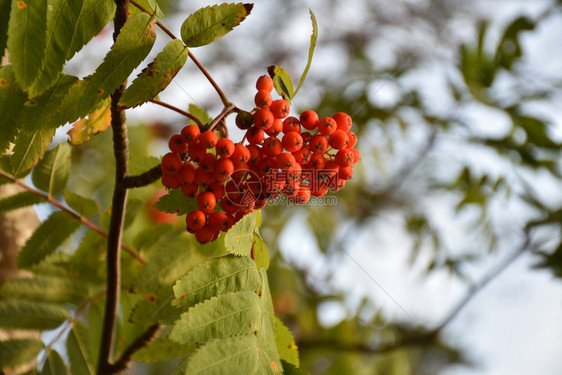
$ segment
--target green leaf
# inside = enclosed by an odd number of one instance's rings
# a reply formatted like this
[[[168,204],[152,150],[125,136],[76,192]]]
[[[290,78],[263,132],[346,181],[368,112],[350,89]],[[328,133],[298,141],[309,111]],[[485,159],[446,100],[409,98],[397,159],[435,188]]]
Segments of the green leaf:
[[[99,204],[93,200],[79,195],[65,189],[64,194],[65,200],[68,205],[71,208],[82,216],[89,217],[97,215],[99,211]]]
[[[63,360],[60,355],[57,351],[51,349],[44,364],[44,366],[41,372],[41,375],[68,375],[68,370]]]
[[[184,344],[179,344],[166,337],[158,337],[149,344],[133,354],[133,360],[151,363],[185,356],[194,351],[195,347],[194,345]]]
[[[14,368],[27,363],[35,359],[42,349],[43,349],[44,345],[42,341],[31,339],[9,339],[11,340],[0,341],[0,369]]]
[[[303,370],[297,367],[290,363],[286,362],[283,359],[282,362],[284,370],[284,374],[287,375],[310,375],[310,373]]]
[[[268,281],[267,273],[263,267],[260,271],[260,275],[262,279],[261,294],[261,305],[263,310],[267,312],[270,317],[274,317],[274,311],[273,304]]]
[[[258,369],[259,353],[256,336],[253,334],[227,338],[218,340],[214,340],[203,346],[189,359],[185,374],[194,375],[202,374],[209,375],[238,374],[255,374]]]
[[[262,239],[258,234],[254,233],[254,245],[255,262],[258,269],[263,268],[267,270],[269,267],[270,261],[270,257],[269,252],[265,243]]]
[[[29,90],[30,98],[39,95],[50,87],[55,81],[62,70],[64,63],[68,59],[93,37],[98,34],[101,30],[111,19],[115,11],[115,3],[110,0],[86,0],[82,1],[68,0],[48,0],[46,16],[46,47],[42,57],[40,70]]]
[[[27,99],[26,95],[16,81],[14,72],[11,65],[0,67],[0,113],[2,113],[2,126],[0,126],[0,155],[4,152],[8,146],[8,142],[14,142],[21,124],[20,117],[21,112]],[[0,7],[0,17],[2,14],[2,10]]]
[[[276,66],[268,66],[268,72],[273,81],[276,92],[287,101],[290,103],[294,95],[293,82],[290,76],[282,67]]]
[[[298,348],[295,343],[295,340],[293,335],[290,331],[280,319],[274,316],[275,332],[275,340],[279,354],[282,360],[294,365],[297,367],[300,365]]]
[[[71,303],[78,304],[85,300],[88,296],[89,288],[83,283],[78,283],[74,280],[67,278],[57,276],[37,275],[33,277],[17,278],[11,279],[0,286],[0,295],[4,298],[35,301],[59,303]]]
[[[312,33],[311,37],[307,64],[303,73],[300,80],[299,84],[297,88],[293,93],[292,97],[294,97],[300,89],[304,82],[308,72],[311,65],[314,52],[318,36],[318,28],[317,21],[312,9],[309,8],[312,25]]]
[[[54,129],[40,129],[35,131],[21,131],[18,136],[15,143],[14,152],[10,159],[14,176],[18,177],[22,177],[28,173],[31,168],[35,165],[48,149],[49,145],[55,134],[56,130]]]
[[[41,69],[43,56],[45,52],[46,44],[46,22],[47,2],[43,0],[12,0],[12,5],[8,30],[8,39],[7,43],[11,62],[18,82],[25,90],[31,86]]]
[[[131,157],[129,164],[129,171],[131,175],[139,175],[148,171],[154,167],[158,166],[160,163],[160,159],[156,157],[149,155],[139,155],[135,157]]]
[[[111,118],[110,101],[108,97],[105,100],[101,101],[99,107],[89,114],[88,114],[87,118],[83,118],[74,123],[72,128],[66,133],[70,136],[69,143],[72,145],[76,146],[84,143],[90,141],[90,135],[95,135],[108,129],[111,125]]]
[[[18,257],[18,268],[28,268],[40,262],[46,257],[52,253],[73,233],[81,226],[81,222],[71,217],[64,212],[59,211],[52,214],[39,226],[26,243],[24,247],[21,251]]]
[[[184,215],[191,211],[198,209],[195,199],[186,197],[181,191],[180,189],[175,189],[168,192],[168,194],[162,196],[154,205],[155,208],[163,212],[169,213],[173,214]]]
[[[258,346],[260,349],[260,374],[270,374],[274,375],[283,373],[282,369],[283,369],[275,340],[274,328],[271,321],[274,317],[269,315],[267,312],[263,311],[261,315],[262,322],[261,324],[261,328],[258,332]]]
[[[188,54],[188,50],[180,40],[176,39],[168,43],[164,48],[148,66],[143,70],[126,91],[122,97],[119,104],[126,107],[132,108],[144,103],[152,99],[165,89],[187,60]]]
[[[95,375],[94,365],[92,365],[91,356],[89,345],[89,334],[88,329],[81,321],[75,321],[73,326],[67,337],[66,346],[70,363],[71,372],[74,374],[88,375]]]
[[[159,18],[164,18],[165,16],[164,12],[161,9],[157,3],[156,0],[136,0],[135,2],[140,6],[151,13],[152,14]],[[134,8],[135,9],[139,9],[138,11],[142,11],[134,4],[130,2],[130,9]]]
[[[20,193],[19,193],[0,200],[0,214],[9,211],[41,203],[45,202],[44,199],[30,192],[25,191]]]
[[[0,301],[0,327],[14,329],[48,330],[56,328],[69,318],[71,318],[67,310],[59,305],[54,304],[28,301]]]
[[[261,279],[257,270],[256,265],[250,258],[246,257],[222,256],[202,263],[186,275],[177,280],[173,288],[174,294],[176,299],[172,301],[172,304],[180,308],[186,308],[208,299],[214,296],[242,291],[255,291],[261,286]]]
[[[60,143],[54,148],[48,151],[33,171],[32,178],[33,184],[38,188],[46,192],[51,196],[55,195],[64,189],[70,176],[70,166],[71,162],[70,155],[70,146],[66,143]]]
[[[9,19],[11,11],[11,6],[12,0],[0,0],[0,58],[4,56],[7,42],[8,33]]]
[[[225,35],[241,23],[252,10],[254,4],[246,4],[238,3],[236,4],[221,4],[202,8],[189,16],[182,25],[181,30],[181,38],[188,47],[197,47],[209,44]]]
[[[205,109],[195,104],[191,103],[190,103],[188,107],[188,112],[200,119],[203,124],[211,124],[213,120],[212,118]],[[197,125],[191,118],[189,121],[190,124]]]
[[[231,228],[226,233],[224,237],[224,242],[226,250],[230,253],[242,256],[250,256],[254,238],[255,218],[255,213],[250,213],[246,215]]]
[[[242,291],[237,293],[221,295],[194,306],[181,316],[172,328],[169,338],[180,343],[200,343],[208,341],[212,339],[251,333],[259,329],[260,318],[261,310],[259,297],[252,291]]]
[[[127,202],[123,226],[124,231],[125,230],[130,227],[138,216],[139,211],[143,208],[144,204],[140,199],[134,199],[130,198]]]
[[[154,26],[156,20],[145,13],[138,13],[129,18],[123,27],[112,48],[105,57],[103,62],[96,70],[94,74],[84,79],[84,93],[80,100],[79,108],[81,113],[88,112],[94,106],[97,101],[104,99],[114,92],[128,77],[131,73],[146,57],[150,51],[154,43],[156,37]]]

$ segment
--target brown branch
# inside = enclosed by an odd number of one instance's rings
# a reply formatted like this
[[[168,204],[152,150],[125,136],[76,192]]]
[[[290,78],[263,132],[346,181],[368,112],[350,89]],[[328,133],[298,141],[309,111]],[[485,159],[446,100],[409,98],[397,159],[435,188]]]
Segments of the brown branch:
[[[109,231],[107,246],[107,291],[100,349],[97,371],[98,375],[107,374],[110,366],[111,355],[114,338],[115,323],[119,301],[120,285],[120,247],[127,194],[127,189],[124,185],[124,181],[128,174],[128,142],[125,109],[117,105],[126,88],[126,79],[115,91],[111,96],[111,123],[113,134],[113,147],[116,170]],[[115,0],[117,6],[114,21],[114,30],[113,39],[116,40],[128,17],[129,0]]]
[[[227,107],[231,105],[230,101],[228,99],[222,90],[219,86],[214,80],[210,74],[205,68],[192,53],[191,51],[188,51],[188,55],[195,64],[204,75],[214,88],[221,100],[225,107]]]
[[[145,172],[139,175],[133,176],[128,176],[124,179],[123,183],[126,188],[134,188],[146,186],[156,181],[162,177],[162,170],[160,164]]]
[[[220,114],[216,117],[206,130],[212,131],[217,125],[220,121],[224,119],[228,114],[232,113],[236,106],[235,106],[231,104],[229,105],[224,107]]]
[[[204,126],[199,118],[188,112],[182,110],[176,107],[164,102],[159,101],[159,100],[152,99],[148,101],[150,102],[159,105],[172,110],[183,115],[184,116],[189,118],[195,122],[200,127],[198,128],[203,128]]]
[[[128,367],[134,353],[146,346],[156,338],[162,329],[164,325],[157,323],[148,328],[146,332],[139,337],[127,348],[116,362],[108,367],[108,373],[114,374],[120,372]]]
[[[108,233],[100,227],[86,218],[71,210],[55,199],[51,196],[43,192],[37,190],[17,179],[15,177],[0,170],[0,176],[11,181],[29,192],[45,200],[62,211],[66,213],[73,218],[80,221],[88,227],[106,238],[108,237]],[[122,243],[120,247],[137,260],[146,265],[146,260],[142,256],[138,254],[128,246]]]

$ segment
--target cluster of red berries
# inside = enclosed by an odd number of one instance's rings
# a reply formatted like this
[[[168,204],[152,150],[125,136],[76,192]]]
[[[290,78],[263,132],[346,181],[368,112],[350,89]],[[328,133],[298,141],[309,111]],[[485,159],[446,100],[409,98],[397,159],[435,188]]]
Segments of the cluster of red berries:
[[[236,144],[228,138],[219,138],[215,132],[207,130],[202,133],[196,125],[189,125],[183,128],[180,134],[173,135],[169,142],[170,151],[162,159],[162,184],[171,189],[180,189],[186,197],[195,198],[199,209],[188,213],[186,219],[187,231],[195,234],[197,240],[202,243],[213,241],[247,213],[263,208],[268,200],[284,195],[294,204],[304,204],[312,197],[322,197],[330,190],[340,190],[353,175],[352,167],[360,158],[359,151],[354,148],[358,137],[351,131],[352,121],[351,116],[340,112],[331,117],[320,118],[314,111],[304,111],[299,118],[289,116],[290,104],[283,99],[272,100],[273,81],[270,77],[264,76],[257,79],[255,100],[256,108],[252,113],[240,112],[236,118],[237,127],[246,130],[244,140]]]

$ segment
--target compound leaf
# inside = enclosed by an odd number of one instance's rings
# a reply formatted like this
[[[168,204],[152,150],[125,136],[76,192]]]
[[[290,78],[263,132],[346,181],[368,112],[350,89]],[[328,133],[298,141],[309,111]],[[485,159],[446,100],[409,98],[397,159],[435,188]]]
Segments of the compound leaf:
[[[293,82],[290,76],[282,67],[276,66],[268,66],[268,72],[271,78],[273,79],[274,87],[277,93],[290,103],[294,95]]]
[[[63,360],[60,355],[57,351],[51,349],[44,364],[43,368],[40,375],[68,375],[68,370]]]
[[[43,222],[36,230],[25,244],[18,257],[18,268],[28,268],[40,262],[46,257],[52,253],[73,233],[81,226],[81,222],[71,217],[63,211],[57,211],[50,215],[48,219]]]
[[[163,18],[166,16],[165,15],[157,3],[156,0],[136,0],[135,2],[141,7],[148,11],[152,14],[159,18]],[[138,9],[139,13],[141,10],[135,4],[131,3],[130,4],[130,9]]]
[[[76,321],[73,326],[67,337],[66,346],[70,363],[71,372],[74,374],[93,375],[95,374],[94,366],[92,365],[90,348],[89,347],[89,334],[88,329],[81,321]]]
[[[24,107],[27,97],[15,79],[15,74],[11,65],[0,67],[0,113],[2,113],[2,126],[0,126],[0,153],[3,153],[8,146],[8,142],[14,142],[21,124],[20,118],[20,114]],[[1,16],[1,7],[0,14]]]
[[[194,345],[184,344],[179,344],[166,337],[158,337],[145,347],[136,352],[132,357],[134,360],[151,363],[185,356],[194,351],[195,347]]]
[[[40,129],[35,131],[21,131],[16,140],[13,154],[10,158],[13,174],[17,177],[21,177],[28,173],[31,168],[37,163],[47,150],[49,145],[55,134],[56,129]]]
[[[60,143],[54,148],[48,151],[43,158],[37,165],[33,172],[32,177],[33,184],[38,188],[46,192],[51,196],[56,194],[62,191],[66,185],[70,176],[70,166],[71,162],[70,157],[70,146],[66,143]]]
[[[48,330],[56,328],[61,325],[64,321],[70,317],[68,311],[62,306],[55,304],[27,301],[4,300],[6,301],[0,301],[0,327],[14,329]]]
[[[255,374],[258,368],[259,356],[259,349],[257,345],[257,340],[255,334],[232,337],[212,341],[203,346],[191,356],[188,362],[185,374],[196,375],[201,374],[210,375],[233,374]]]
[[[43,0],[12,0],[12,4],[8,29],[8,39],[7,44],[11,61],[18,83],[26,90],[31,86],[38,74],[41,68],[46,46],[46,22],[47,2]]]
[[[44,346],[42,341],[31,339],[11,339],[4,341],[0,341],[0,369],[14,368],[27,363],[35,359]]]
[[[99,211],[99,205],[96,201],[79,195],[67,190],[65,190],[64,194],[66,203],[75,211],[81,215],[86,217],[95,216]]]
[[[236,4],[225,4],[215,5],[203,8],[190,15],[183,23],[181,29],[181,38],[188,47],[197,47],[209,44],[225,35],[242,22],[251,11],[253,6],[252,4],[246,4],[238,3]]]
[[[79,304],[88,296],[89,288],[82,283],[78,283],[74,280],[67,278],[55,276],[39,275],[32,277],[19,278],[11,279],[0,286],[0,295],[4,298],[59,303],[70,303]]]
[[[318,36],[318,28],[317,21],[315,15],[310,8],[310,13],[312,25],[312,32],[309,50],[307,64],[304,71],[302,75],[298,86],[292,95],[293,98],[300,89],[305,80],[308,72],[311,65],[314,52]]]
[[[121,98],[120,105],[128,107],[135,107],[152,99],[165,89],[187,60],[188,54],[188,50],[180,40],[176,39],[168,43],[160,53],[156,57],[153,62],[146,67],[133,82]]]
[[[254,231],[256,219],[254,213],[250,213],[246,215],[231,228],[226,233],[224,239],[225,248],[230,253],[242,256],[250,256],[254,238]]]
[[[276,344],[275,337],[274,328],[271,320],[273,316],[270,317],[266,311],[262,311],[261,318],[262,319],[261,328],[258,332],[258,346],[260,350],[260,374],[271,374],[273,375],[283,373],[281,361]]]
[[[194,306],[190,308],[187,312],[182,314],[171,330],[170,339],[180,343],[202,343],[213,339],[250,333],[255,331],[259,328],[261,309],[259,297],[252,291],[242,291],[237,293],[221,295]]]
[[[162,196],[154,205],[155,208],[163,212],[173,214],[184,215],[193,210],[198,210],[195,198],[188,198],[182,193],[180,189],[175,189],[168,192],[168,194]]]
[[[260,286],[261,280],[255,264],[250,258],[246,257],[222,256],[202,263],[186,275],[177,280],[173,288],[174,294],[176,299],[172,301],[172,304],[180,308],[186,308],[208,299],[214,296],[246,290],[253,291],[257,290]]]
[[[0,214],[9,211],[41,203],[45,202],[44,199],[30,192],[25,191],[20,193],[19,193],[0,200]]]
[[[275,332],[275,340],[278,351],[281,359],[298,367],[299,365],[299,355],[298,348],[295,343],[295,340],[293,335],[290,331],[280,319],[274,316]]]
[[[12,0],[0,0],[0,58],[3,57],[5,52],[8,34],[9,19],[11,11],[11,6]]]
[[[72,145],[76,146],[89,141],[90,139],[90,135],[95,135],[108,129],[111,125],[111,119],[110,102],[109,98],[107,98],[101,102],[98,108],[88,115],[87,118],[83,118],[74,123],[72,128],[66,133],[70,136],[69,143]]]

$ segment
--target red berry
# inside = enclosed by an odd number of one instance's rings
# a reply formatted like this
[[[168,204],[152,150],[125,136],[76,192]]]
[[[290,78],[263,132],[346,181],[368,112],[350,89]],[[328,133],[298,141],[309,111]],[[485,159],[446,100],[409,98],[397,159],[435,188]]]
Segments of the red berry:
[[[202,161],[206,154],[207,153],[205,147],[199,144],[193,144],[189,147],[188,151],[188,155],[193,162],[198,163]]]
[[[220,182],[224,182],[231,176],[234,171],[234,165],[231,159],[227,158],[220,158],[216,163],[213,173],[213,177],[216,181]]]
[[[318,128],[318,129],[322,134],[327,136],[330,135],[336,131],[337,127],[337,125],[334,119],[330,117],[325,117],[319,121]]]
[[[222,199],[225,195],[225,187],[224,183],[210,183],[209,185],[208,183],[206,190],[212,192],[215,196],[216,200],[218,200]]]
[[[267,135],[275,137],[280,134],[283,130],[283,122],[279,119],[275,119],[272,126],[265,130],[265,132]]]
[[[259,77],[256,83],[256,86],[257,90],[264,90],[270,92],[272,91],[274,87],[273,80],[268,76],[263,75]]]
[[[264,175],[265,175],[271,171],[274,170],[278,169],[277,159],[270,157],[268,157],[264,159],[259,163],[259,171]]]
[[[248,151],[249,149],[250,155],[250,159],[248,160],[248,164],[251,165],[255,165],[259,163],[263,157],[262,150],[259,146],[252,144],[247,146]]]
[[[212,192],[207,191],[200,193],[197,197],[197,204],[200,210],[204,212],[205,214],[209,214],[212,213],[216,205],[216,198],[215,196]]]
[[[177,175],[178,174],[163,174],[162,179],[162,181],[161,179],[163,185],[168,188],[173,189],[179,188],[182,184]]]
[[[312,168],[315,169],[323,169],[326,163],[326,159],[323,155],[319,153],[314,153],[316,154],[313,154],[308,165]]]
[[[266,206],[267,200],[266,198],[260,198],[256,200],[254,204],[254,210],[259,210]]]
[[[300,116],[300,122],[303,127],[309,130],[313,130],[314,129],[318,126],[319,120],[317,113],[311,110],[310,110],[303,112]]]
[[[348,147],[353,147],[357,144],[358,138],[356,134],[354,132],[351,131],[347,132],[349,143]]]
[[[346,132],[340,129],[337,129],[329,138],[329,145],[333,148],[338,150],[344,148],[349,144],[349,140],[348,136]]]
[[[210,172],[214,169],[214,166],[217,160],[217,158],[214,154],[210,153],[206,153],[202,160],[199,163],[199,168],[205,171]]]
[[[309,186],[301,184],[300,184],[298,192],[292,200],[295,204],[303,204],[307,203],[310,199],[311,195],[311,191],[309,187]]]
[[[161,166],[162,170],[164,174],[172,174],[179,170],[182,165],[182,161],[178,154],[172,153],[168,153],[163,156]]]
[[[210,242],[214,240],[215,235],[215,231],[209,226],[206,226],[196,231],[195,232],[195,237],[198,242],[202,244],[205,244]]]
[[[292,168],[295,163],[296,165],[296,161],[295,158],[292,154],[288,153],[283,153],[277,156],[277,163],[280,169],[288,169]]]
[[[350,167],[354,162],[354,155],[352,151],[346,148],[345,148],[338,151],[335,157],[335,161],[339,164],[339,166],[344,168],[346,167]]]
[[[352,176],[353,175],[353,171],[352,167],[340,167],[338,171],[338,177],[345,180],[349,180]]]
[[[295,117],[291,116],[292,117],[287,117],[283,122],[283,133],[295,132],[299,133],[301,132],[301,128],[299,120]]]
[[[264,90],[259,90],[256,94],[254,100],[256,106],[261,109],[268,109],[271,105],[273,101],[270,91]]]
[[[212,228],[216,230],[220,230],[225,231],[229,229],[231,220],[229,220],[228,215],[223,212],[214,212],[209,215],[208,221],[208,225]]]
[[[360,151],[355,148],[350,148],[349,150],[353,153],[354,157],[354,161],[353,162],[354,164],[358,162],[360,159]]]
[[[209,149],[215,147],[218,141],[218,138],[216,134],[212,131],[206,131],[202,133],[201,134],[198,140],[201,145],[207,149]]]
[[[241,144],[236,144],[235,147],[234,151],[231,156],[231,160],[232,159],[234,163],[245,163],[249,161],[250,157],[250,152],[247,147]]]
[[[216,148],[216,152],[219,157],[231,157],[235,149],[235,146],[233,141],[227,138],[222,138],[217,141]]]
[[[193,182],[195,177],[195,167],[190,163],[182,165],[182,166],[177,173],[178,178],[182,184],[188,184]]]
[[[283,146],[281,142],[278,138],[274,137],[268,137],[268,138],[264,140],[263,151],[267,156],[271,156],[273,157],[278,155],[282,153],[283,149]]]
[[[229,196],[228,196],[221,200],[221,207],[222,209],[225,213],[233,215],[234,214],[238,211],[239,207],[239,206],[232,201]]]
[[[289,132],[284,135],[282,139],[282,144],[286,151],[293,152],[300,150],[303,145],[303,141],[302,137],[299,133],[295,132]]]
[[[336,122],[337,124],[337,128],[342,130],[346,132],[350,130],[352,126],[352,117],[347,114],[342,112],[338,112],[333,116],[332,117]]]
[[[204,170],[200,167],[198,167],[195,172],[195,177],[194,182],[200,185],[204,186],[212,181],[212,174],[210,171],[206,171]]]
[[[183,136],[179,134],[175,134],[170,138],[169,143],[168,145],[171,152],[179,154],[184,152],[188,149],[187,148],[188,145]]]
[[[195,125],[188,125],[181,130],[181,134],[184,138],[185,141],[190,144],[191,143],[196,142],[199,137],[201,133],[199,127]]]
[[[328,141],[326,137],[326,136],[319,134],[315,134],[311,139],[309,143],[310,150],[314,153],[324,153],[327,149],[328,145]]]
[[[247,130],[246,134],[246,138],[250,144],[258,144],[262,142],[264,138],[264,132],[263,130],[256,127],[257,126],[253,126]]]
[[[290,107],[289,103],[285,100],[283,99],[279,99],[274,101],[273,102],[270,106],[270,110],[274,117],[280,119],[287,117],[290,112]]]
[[[298,163],[302,165],[306,164],[310,161],[311,153],[308,147],[307,146],[303,146],[297,151],[293,153],[297,162]]]
[[[189,212],[186,217],[186,226],[193,231],[196,231],[204,227],[206,223],[206,216],[202,211],[198,210],[194,210],[194,211]]]
[[[265,109],[258,109],[254,114],[254,122],[255,126],[259,129],[265,130],[273,125],[274,117],[273,113],[269,110]]]
[[[193,198],[197,196],[199,191],[199,185],[195,182],[189,184],[185,184],[181,186],[181,190],[184,195],[185,196],[189,198]]]

